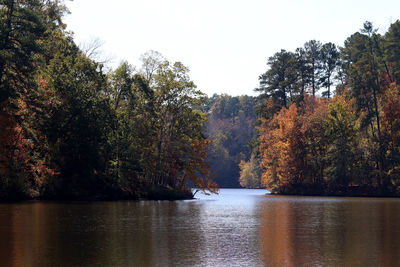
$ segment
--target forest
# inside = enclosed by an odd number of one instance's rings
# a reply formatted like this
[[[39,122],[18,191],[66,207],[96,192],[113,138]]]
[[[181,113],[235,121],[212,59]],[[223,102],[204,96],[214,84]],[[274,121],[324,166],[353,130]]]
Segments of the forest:
[[[72,34],[66,30],[63,18],[68,11],[61,1],[27,0],[0,1],[0,199],[8,200],[33,198],[52,199],[176,199],[193,197],[190,186],[213,192],[218,190],[211,177],[206,153],[210,142],[204,135],[202,130],[208,114],[203,110],[208,98],[196,86],[189,76],[189,69],[180,62],[169,62],[159,52],[149,51],[141,56],[142,66],[136,67],[124,61],[114,70],[106,71],[103,64],[94,57],[96,47],[79,48],[74,42]]]
[[[400,21],[398,20],[383,34],[379,34],[370,21],[365,22],[361,30],[353,34],[345,40],[343,48],[331,43],[324,44],[315,40],[311,40],[293,52],[284,50],[279,51],[268,59],[268,70],[259,77],[260,83],[258,90],[264,102],[259,108],[257,127],[259,136],[259,149],[262,171],[261,184],[275,194],[331,195],[399,196],[400,180],[400,92]]]
[[[266,71],[259,76],[260,85],[256,90],[260,96],[230,96],[225,94],[208,97],[198,89],[189,76],[189,69],[180,62],[170,62],[160,53],[151,50],[141,55],[141,66],[134,66],[124,60],[116,69],[107,69],[99,59],[96,45],[79,48],[62,19],[68,12],[63,2],[39,0],[9,0],[0,2],[0,199],[5,200],[40,198],[45,199],[180,199],[193,197],[192,188],[214,193],[221,187],[265,188],[276,194],[389,196],[398,196],[400,181],[400,97],[400,21],[393,22],[384,34],[379,34],[370,22],[365,22],[361,30],[346,39],[343,46],[311,40],[293,52],[281,50],[268,59]]]
[[[256,164],[255,155],[258,151],[256,131],[254,125],[256,120],[255,109],[259,102],[256,97],[244,95],[240,96],[216,95],[216,94],[209,98],[205,110],[209,114],[207,122],[205,126],[205,134],[208,139],[212,141],[208,150],[208,161],[210,166],[210,170],[216,183],[222,188],[237,188],[241,186],[248,188],[258,188],[260,185],[260,172],[255,172],[253,176],[240,175],[245,165],[247,170],[250,164],[255,164],[259,165],[259,160]]]

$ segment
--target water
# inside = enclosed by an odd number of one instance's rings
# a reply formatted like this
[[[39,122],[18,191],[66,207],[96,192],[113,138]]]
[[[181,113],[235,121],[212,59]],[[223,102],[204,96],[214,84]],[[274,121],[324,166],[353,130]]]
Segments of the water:
[[[92,202],[28,202],[13,204],[0,204],[0,266],[7,266],[400,266],[400,199],[294,197],[266,196],[264,190],[222,189],[219,196],[197,195],[198,199],[186,201]]]

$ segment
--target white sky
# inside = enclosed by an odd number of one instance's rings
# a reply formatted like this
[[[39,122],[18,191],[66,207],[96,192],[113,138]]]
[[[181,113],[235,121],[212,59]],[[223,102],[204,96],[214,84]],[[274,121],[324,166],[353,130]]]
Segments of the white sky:
[[[311,39],[342,45],[345,39],[361,28],[364,21],[369,20],[382,32],[386,31],[390,24],[400,18],[400,0],[338,0],[334,1],[316,0],[195,0],[75,0],[66,3],[72,14],[64,18],[69,30],[73,31],[76,43],[81,44],[97,37],[104,43],[102,47],[104,54],[112,56],[111,67],[116,67],[122,60],[126,60],[133,65],[140,66],[139,56],[149,50],[155,50],[161,53],[171,61],[180,61],[191,69],[190,76],[202,91],[210,95],[214,93],[225,93],[233,95],[249,94],[255,95],[253,89],[258,87],[258,76],[266,70],[267,59],[281,49],[293,51]]]

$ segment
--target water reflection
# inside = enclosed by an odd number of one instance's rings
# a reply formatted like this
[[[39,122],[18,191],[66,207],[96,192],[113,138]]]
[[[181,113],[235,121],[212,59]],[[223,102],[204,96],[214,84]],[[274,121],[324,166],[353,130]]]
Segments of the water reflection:
[[[198,261],[198,252],[196,248],[202,240],[199,236],[200,232],[193,229],[199,229],[198,206],[194,203],[186,203],[183,208],[178,202],[120,202],[77,204],[71,203],[63,204],[38,202],[33,204],[15,205],[4,205],[0,207],[1,238],[0,245],[0,257],[4,266],[53,266],[57,265],[78,266],[170,266],[177,262],[183,266],[194,266]]]
[[[199,248],[201,259],[198,266],[261,266],[262,262],[260,258],[259,247],[259,229],[260,225],[259,214],[259,204],[263,199],[266,190],[242,190],[226,189],[221,191],[220,196],[200,196],[202,205],[200,220],[201,230],[204,241]]]
[[[333,198],[271,197],[263,205],[261,217],[261,239],[260,246],[263,256],[264,263],[269,266],[400,266],[400,229],[399,225],[400,219],[400,204],[399,200],[381,199],[364,199],[360,198],[346,199]]]
[[[400,199],[326,198],[288,197],[264,196],[264,191],[250,190],[223,190],[219,196],[202,196],[194,201],[128,202],[64,203],[32,202],[13,204],[0,204],[0,266],[6,266],[400,266]]]

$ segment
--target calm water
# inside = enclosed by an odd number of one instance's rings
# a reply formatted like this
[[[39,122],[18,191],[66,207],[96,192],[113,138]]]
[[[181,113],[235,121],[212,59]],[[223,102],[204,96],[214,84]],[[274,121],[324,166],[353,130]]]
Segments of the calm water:
[[[61,203],[35,202],[12,204],[0,204],[0,266],[7,266],[276,266],[400,266],[400,199],[289,197],[266,196],[264,190],[223,189],[218,196],[197,195],[197,200],[170,202],[166,201]]]

